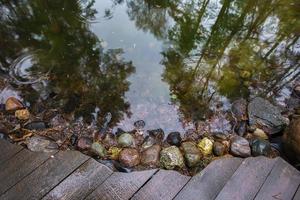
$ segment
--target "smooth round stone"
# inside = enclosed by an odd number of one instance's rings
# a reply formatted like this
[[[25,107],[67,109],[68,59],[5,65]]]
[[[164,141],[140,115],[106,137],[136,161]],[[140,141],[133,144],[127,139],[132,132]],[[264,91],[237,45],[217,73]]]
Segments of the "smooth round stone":
[[[22,109],[20,110],[16,110],[15,113],[15,117],[19,119],[20,120],[28,120],[30,116],[30,114],[28,110],[29,109]]]
[[[142,152],[141,157],[141,164],[143,164],[145,166],[149,166],[154,167],[159,165],[159,159],[161,148],[161,146],[159,145],[153,145]]]
[[[91,151],[93,152],[102,158],[106,156],[107,154],[107,152],[103,145],[97,142],[94,142],[91,146]]]
[[[194,142],[183,142],[181,145],[182,149],[184,153],[184,157],[188,167],[194,167],[198,166],[201,162],[201,154],[200,150],[199,150]]]
[[[119,155],[119,160],[124,166],[129,167],[133,167],[139,164],[140,162],[140,157],[139,152],[135,149],[130,148],[126,148],[122,150]]]
[[[247,157],[251,156],[251,149],[248,141],[244,138],[239,136],[236,136],[232,139],[231,143],[230,150],[233,155],[241,157]]]
[[[226,153],[226,149],[225,145],[219,142],[215,142],[213,146],[213,153],[217,156],[222,156]]]
[[[178,132],[171,132],[167,137],[167,142],[171,145],[180,146],[181,144],[182,139],[180,133]]]
[[[92,139],[91,139],[87,137],[83,137],[79,138],[79,139],[77,143],[77,147],[82,150],[85,150],[90,148],[92,144]]]
[[[17,99],[14,97],[10,97],[6,100],[5,107],[6,111],[13,111],[24,108],[23,104]]]
[[[146,125],[144,121],[143,120],[139,120],[135,122],[134,123],[135,128],[139,129],[143,129],[145,126]]]
[[[257,139],[253,140],[251,144],[252,154],[254,156],[259,156],[263,155],[264,156],[268,156],[271,151],[271,146],[269,142],[265,140],[260,139]]]
[[[128,133],[125,133],[121,134],[118,138],[118,144],[123,147],[129,147],[133,145],[134,143],[134,139],[132,135]]]
[[[34,121],[36,122],[32,122],[26,125],[25,128],[25,129],[32,130],[42,130],[46,129],[46,124],[44,122],[40,121]]]
[[[203,139],[199,141],[198,146],[199,149],[204,156],[208,156],[208,155],[212,154],[213,148],[213,143],[211,139],[210,141],[210,139],[206,137],[204,138]]]
[[[182,168],[184,165],[184,159],[178,147],[174,146],[170,146],[170,147],[163,149],[160,154],[160,165],[164,168],[169,169],[173,169],[176,167]]]

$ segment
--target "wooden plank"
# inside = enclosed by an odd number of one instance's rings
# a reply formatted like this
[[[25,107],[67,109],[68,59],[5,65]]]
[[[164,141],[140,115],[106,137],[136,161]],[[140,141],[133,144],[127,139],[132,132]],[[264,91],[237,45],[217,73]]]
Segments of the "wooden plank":
[[[267,157],[253,157],[245,159],[240,166],[229,180],[225,185],[216,198],[218,200],[237,199],[242,200],[246,200],[253,199],[266,179],[268,175],[272,169],[275,162],[275,160],[266,158]]]
[[[273,169],[263,185],[257,195],[255,199],[259,200],[262,199],[273,199],[288,200],[292,199],[300,183],[300,172],[298,171],[293,167],[281,158],[277,158],[277,160]]]
[[[76,151],[61,151],[55,155],[55,157],[50,159],[39,167],[33,172],[22,180],[17,184],[1,196],[0,199],[40,199],[54,187],[58,184],[78,167],[88,159],[88,157]]]
[[[18,145],[11,144],[11,143],[3,139],[0,139],[0,164],[4,163],[7,160],[23,149],[23,147]]]
[[[299,200],[300,198],[300,186],[299,184],[298,189],[293,198],[293,200]]]
[[[191,179],[188,183],[176,197],[175,200],[198,200],[200,196],[202,200],[208,200],[215,199],[218,193],[219,193],[226,183],[231,177],[236,170],[240,165],[243,159],[239,158],[226,158],[222,159],[216,160],[211,163],[202,171]]]
[[[128,173],[124,173],[116,172],[111,175],[111,176],[86,198],[87,199],[111,200],[126,200],[130,198],[147,180],[151,178],[151,176],[158,170],[146,170],[148,171],[143,171]]]
[[[99,185],[109,177],[113,172],[107,167],[99,163],[93,159],[90,159],[56,187],[42,199],[47,200],[58,200],[62,199],[66,200],[73,199],[79,200],[80,199],[84,199],[85,196],[90,193]]]
[[[32,152],[25,149],[23,149],[23,150],[10,159],[6,162],[1,165],[0,166],[0,195],[17,183],[36,168],[48,159],[52,154],[42,153]]]
[[[179,191],[183,188],[185,184],[189,181],[190,177],[182,175],[176,171],[160,170],[158,173],[153,176],[151,180],[144,185],[132,198],[132,200],[155,200],[159,199],[166,200],[170,200],[174,198]]]

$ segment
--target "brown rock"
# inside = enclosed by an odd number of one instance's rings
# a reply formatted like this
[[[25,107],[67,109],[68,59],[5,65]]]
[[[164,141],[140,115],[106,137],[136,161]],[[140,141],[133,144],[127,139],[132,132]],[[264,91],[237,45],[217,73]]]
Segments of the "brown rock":
[[[247,157],[251,156],[251,149],[248,141],[244,138],[239,136],[234,136],[236,137],[232,138],[230,150],[233,155],[241,157]]]
[[[139,152],[135,149],[130,148],[126,148],[122,150],[119,155],[119,161],[124,165],[127,167],[133,167],[139,164],[140,163],[140,159]]]
[[[283,138],[283,146],[284,150],[288,157],[291,161],[295,161],[295,163],[299,163],[300,161],[300,118],[294,118],[291,122],[289,126],[285,132]]]
[[[12,111],[24,108],[23,104],[17,99],[13,97],[9,97],[6,101],[5,106],[6,111]]]
[[[144,151],[142,152],[141,157],[141,163],[146,166],[157,166],[159,165],[159,161],[161,146],[159,145],[154,145],[148,148]]]
[[[15,113],[15,117],[19,119],[20,120],[28,120],[30,116],[30,114],[28,110],[26,109],[22,109],[20,110],[16,110]]]
[[[215,142],[213,146],[213,151],[216,156],[223,156],[226,152],[226,146],[223,144],[219,142]]]

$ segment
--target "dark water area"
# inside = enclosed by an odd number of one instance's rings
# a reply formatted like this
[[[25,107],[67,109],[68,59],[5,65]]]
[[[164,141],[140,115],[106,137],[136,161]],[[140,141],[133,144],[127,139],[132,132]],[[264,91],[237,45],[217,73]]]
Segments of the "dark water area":
[[[213,114],[229,110],[231,102],[241,97],[247,99],[256,96],[266,97],[282,107],[286,107],[285,98],[289,96],[294,81],[299,78],[300,70],[300,2],[296,0],[181,0],[160,1],[156,0],[112,0],[90,1],[53,0],[49,1],[33,0],[8,1],[0,0],[0,58],[1,96],[0,103],[4,103],[8,96],[19,96],[36,114],[45,109],[56,109],[67,115],[74,115],[74,119],[82,119],[88,123],[95,122],[100,126],[111,116],[109,127],[114,130],[119,127],[125,130],[132,130],[134,121],[145,120],[147,129],[162,128],[165,132],[176,131],[183,132],[188,129],[196,127],[198,121],[209,119]]]

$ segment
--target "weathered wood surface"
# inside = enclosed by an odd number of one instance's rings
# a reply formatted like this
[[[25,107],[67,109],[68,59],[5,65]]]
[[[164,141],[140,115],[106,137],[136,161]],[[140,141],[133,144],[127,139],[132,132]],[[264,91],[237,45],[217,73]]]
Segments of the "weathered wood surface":
[[[0,195],[10,188],[16,184],[40,165],[49,158],[51,154],[43,153],[34,153],[29,151],[25,149],[22,150],[11,159],[1,165],[0,166]]]
[[[78,152],[74,151],[61,151],[38,168],[32,173],[23,179],[12,188],[2,195],[0,199],[39,199],[42,197],[65,178],[74,171],[74,170],[88,159],[88,157]]]
[[[75,199],[124,200],[130,199],[137,200],[150,199],[168,200],[173,199],[178,200],[182,200],[238,199],[260,199],[300,200],[300,173],[281,158],[274,159],[270,159],[263,157],[249,158],[245,159],[237,158],[220,159],[213,162],[199,174],[191,178],[180,174],[174,171],[159,170],[159,169],[128,173],[113,172],[105,166],[79,152],[73,151],[62,151],[51,154],[31,152],[19,146],[10,144],[6,141],[0,140],[0,152],[2,163],[0,161],[0,199],[8,200],[39,199],[50,200],[57,199]]]
[[[82,199],[90,193],[99,185],[109,177],[113,172],[107,167],[103,165],[99,165],[99,163],[93,159],[90,159],[80,167],[71,175],[62,182],[43,198],[45,200],[58,200],[65,199],[63,200],[78,199],[76,200]]]
[[[243,159],[239,158],[228,158],[224,159],[217,160],[211,163],[201,172],[192,178],[189,182],[176,197],[175,200],[198,200],[200,196],[202,200],[209,200],[214,199],[221,190],[228,180],[240,165]],[[204,184],[198,184],[200,183],[206,183]]]
[[[145,182],[147,182],[157,170],[150,170],[146,171],[127,173],[120,173],[118,172],[114,173],[103,183],[93,192],[85,199],[87,199],[92,200],[90,199],[97,200],[125,200],[130,199],[139,188],[143,186]]]
[[[23,149],[23,147],[20,147],[22,146],[12,144],[2,139],[0,139],[0,145],[1,149],[0,158],[0,164],[1,164],[6,161],[17,153]]]
[[[189,180],[191,178],[183,175],[182,175],[175,171],[160,170],[160,171],[153,176],[133,197],[132,199],[135,200],[155,200],[160,199],[169,200],[173,199],[176,195],[185,185]]]
[[[267,199],[273,199],[288,200],[292,199],[298,188],[300,183],[300,175],[299,171],[298,171],[281,158],[277,158],[274,167],[255,198],[256,200]]]

